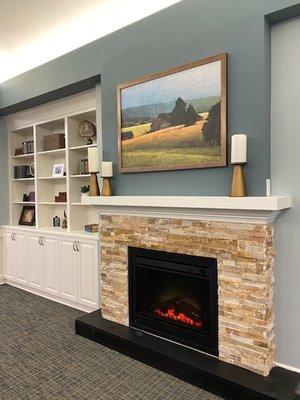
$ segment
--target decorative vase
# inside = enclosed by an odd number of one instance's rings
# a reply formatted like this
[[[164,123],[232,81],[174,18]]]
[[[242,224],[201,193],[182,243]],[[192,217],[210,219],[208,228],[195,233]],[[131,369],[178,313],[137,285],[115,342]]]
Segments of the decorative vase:
[[[82,193],[81,196],[81,202],[83,202],[83,199],[89,196],[88,193]]]

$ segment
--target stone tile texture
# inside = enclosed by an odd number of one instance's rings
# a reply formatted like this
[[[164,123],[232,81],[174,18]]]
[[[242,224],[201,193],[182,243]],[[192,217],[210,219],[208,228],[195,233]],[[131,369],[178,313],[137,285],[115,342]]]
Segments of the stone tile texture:
[[[217,258],[218,268],[219,341],[219,359],[243,367],[266,376],[275,363],[274,322],[274,224],[260,224],[189,220],[181,219],[116,215],[101,215],[100,221],[101,265],[101,278],[102,314],[104,318],[126,325],[129,323],[128,296],[128,246],[178,253]]]

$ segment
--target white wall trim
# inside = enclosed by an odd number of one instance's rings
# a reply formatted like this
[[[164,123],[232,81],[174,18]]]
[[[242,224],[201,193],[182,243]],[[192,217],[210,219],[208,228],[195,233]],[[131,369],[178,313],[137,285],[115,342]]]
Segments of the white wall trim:
[[[279,220],[275,231],[276,253],[275,287],[276,313],[277,323],[275,324],[276,346],[278,358],[290,365],[279,363],[277,365],[300,373],[300,325],[299,320],[300,298],[299,294],[300,288],[300,271],[299,266],[300,248],[299,244],[300,224],[300,191],[299,148],[300,144],[299,127],[299,107],[300,81],[299,77],[300,61],[300,17],[272,25],[271,34],[271,171],[272,193],[279,194],[290,193],[295,200],[292,209],[284,217]]]
[[[9,115],[9,116],[4,117],[7,127],[7,132],[24,128],[68,116],[74,115],[87,110],[96,109],[96,96],[95,89],[91,89],[65,98],[54,101],[35,107]]]
[[[291,196],[254,197],[234,198],[226,196],[113,196],[109,197],[95,196],[85,196],[82,201],[83,203],[96,206],[102,215],[124,215],[165,218],[176,218],[196,220],[203,220],[229,222],[243,223],[266,224],[273,222],[281,210],[286,209],[291,207]]]
[[[287,370],[289,370],[300,374],[300,368],[298,368],[291,366],[285,364],[279,363],[276,362],[276,366],[283,368]]]
[[[102,208],[107,206],[124,207],[150,208],[152,207],[170,209],[170,208],[193,209],[239,210],[262,211],[278,211],[289,208],[292,206],[291,196],[288,195],[284,196],[259,196],[255,197],[250,196],[246,197],[214,196],[106,196],[85,196],[83,202],[87,204],[101,206]]]
[[[95,311],[95,309],[65,299],[41,291],[12,281],[6,281],[7,284],[25,291],[58,303],[77,309],[84,312],[90,312]]]
[[[99,212],[100,215],[115,215],[134,216],[143,217],[166,218],[174,219],[197,220],[206,221],[225,222],[240,223],[263,224],[273,223],[279,212],[261,212],[249,211],[245,212],[237,210],[238,211],[220,210],[203,210],[199,211],[187,209],[179,209],[171,208],[167,210],[166,209],[162,209],[147,207],[147,209],[142,207],[138,208],[122,207],[122,209],[113,207],[109,207],[105,210],[101,209]]]

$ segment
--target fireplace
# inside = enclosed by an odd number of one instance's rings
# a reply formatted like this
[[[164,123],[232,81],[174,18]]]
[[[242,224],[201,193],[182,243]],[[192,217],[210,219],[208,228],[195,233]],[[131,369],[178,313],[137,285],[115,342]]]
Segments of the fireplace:
[[[217,281],[217,262],[215,258],[202,257],[130,247],[128,251],[129,257],[129,321],[131,326],[169,339],[214,355],[218,355],[218,314]]]

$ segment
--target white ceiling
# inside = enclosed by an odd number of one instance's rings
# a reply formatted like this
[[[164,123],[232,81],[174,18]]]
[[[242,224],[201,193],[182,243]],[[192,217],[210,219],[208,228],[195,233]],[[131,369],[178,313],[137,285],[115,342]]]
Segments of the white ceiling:
[[[51,60],[105,35],[173,4],[181,0],[0,0],[0,83],[10,78]]]

